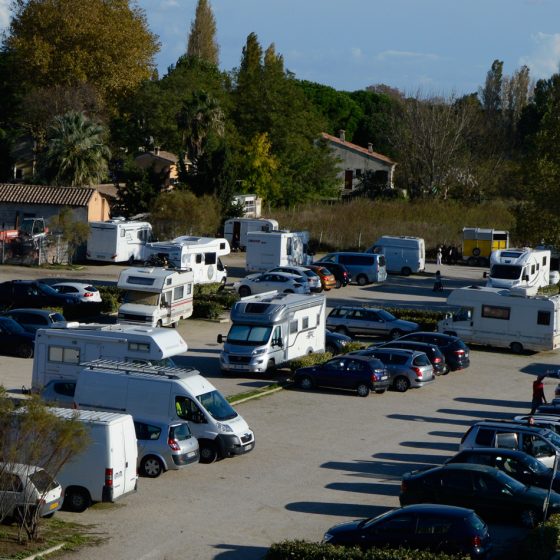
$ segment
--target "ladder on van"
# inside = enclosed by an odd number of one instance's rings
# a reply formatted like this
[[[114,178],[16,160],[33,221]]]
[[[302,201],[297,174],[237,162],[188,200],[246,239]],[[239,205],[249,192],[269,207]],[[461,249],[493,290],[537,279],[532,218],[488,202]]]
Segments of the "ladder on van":
[[[199,371],[193,368],[182,368],[166,366],[149,365],[141,364],[135,364],[132,362],[124,362],[116,360],[97,359],[87,362],[83,362],[79,365],[85,368],[83,369],[98,370],[103,369],[123,372],[126,374],[140,374],[165,377],[169,379],[183,379],[187,377],[191,377],[197,375],[201,375]]]

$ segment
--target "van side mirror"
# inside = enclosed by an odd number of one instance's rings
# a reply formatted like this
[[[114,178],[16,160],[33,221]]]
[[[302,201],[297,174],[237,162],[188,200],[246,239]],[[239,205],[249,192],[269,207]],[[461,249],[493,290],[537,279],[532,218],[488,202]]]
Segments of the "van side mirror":
[[[224,338],[222,334],[218,334],[217,337],[217,342],[220,344],[222,344],[224,340]]]

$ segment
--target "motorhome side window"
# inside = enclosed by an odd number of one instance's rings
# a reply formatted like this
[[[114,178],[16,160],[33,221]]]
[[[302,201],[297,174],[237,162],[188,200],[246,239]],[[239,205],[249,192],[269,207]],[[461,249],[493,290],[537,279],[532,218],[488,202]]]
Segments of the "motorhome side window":
[[[538,311],[537,320],[537,324],[540,325],[550,325],[551,313],[548,311]]]
[[[297,319],[290,322],[290,334],[293,334],[298,332],[298,321]]]
[[[197,254],[195,260],[195,261],[197,264],[201,264],[203,261],[202,259],[203,255],[201,254]]]
[[[174,287],[173,295],[173,299],[174,301],[179,300],[184,298],[184,286],[179,286],[175,288]]]
[[[481,312],[482,317],[489,318],[504,320],[510,320],[510,308],[497,306],[483,305]]]
[[[149,352],[150,350],[150,344],[148,343],[128,342],[128,347],[129,351]]]
[[[216,254],[217,253],[205,253],[204,256],[206,265],[211,265],[216,264],[217,259]]]
[[[48,361],[52,362],[78,364],[80,360],[80,354],[79,349],[75,348],[71,348],[55,346],[49,346],[48,355]]]
[[[309,328],[309,319],[308,317],[304,317],[302,320],[302,329],[304,330]]]
[[[125,237],[126,233],[127,232],[123,229],[121,229],[120,232],[120,237]]]
[[[286,251],[286,255],[292,255],[293,249],[292,238],[287,238]]]

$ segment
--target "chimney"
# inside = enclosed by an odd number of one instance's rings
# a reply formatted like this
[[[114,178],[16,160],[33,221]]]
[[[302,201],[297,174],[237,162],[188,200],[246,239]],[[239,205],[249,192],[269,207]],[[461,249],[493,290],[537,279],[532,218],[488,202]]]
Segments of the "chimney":
[[[370,141],[370,143],[368,143],[368,151],[369,153],[373,153],[373,145]]]
[[[345,142],[345,130],[341,129],[339,131],[339,139],[343,142]]]

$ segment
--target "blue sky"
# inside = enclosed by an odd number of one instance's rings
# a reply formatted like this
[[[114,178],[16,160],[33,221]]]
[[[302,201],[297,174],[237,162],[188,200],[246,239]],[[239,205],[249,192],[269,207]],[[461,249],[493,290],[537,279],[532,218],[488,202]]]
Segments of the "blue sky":
[[[242,48],[249,33],[255,32],[263,49],[274,42],[277,53],[283,55],[286,67],[299,78],[326,84],[341,90],[353,91],[373,84],[384,83],[410,94],[462,94],[478,91],[494,59],[504,60],[504,72],[509,75],[526,63],[534,79],[548,78],[560,68],[560,0],[234,0],[210,0],[217,24],[217,38],[220,48],[220,67],[227,71],[239,65]],[[188,35],[198,0],[138,0],[138,4],[145,9],[149,26],[160,38],[162,48],[156,59],[161,76],[185,52]],[[7,26],[9,0],[0,0],[0,27]]]

